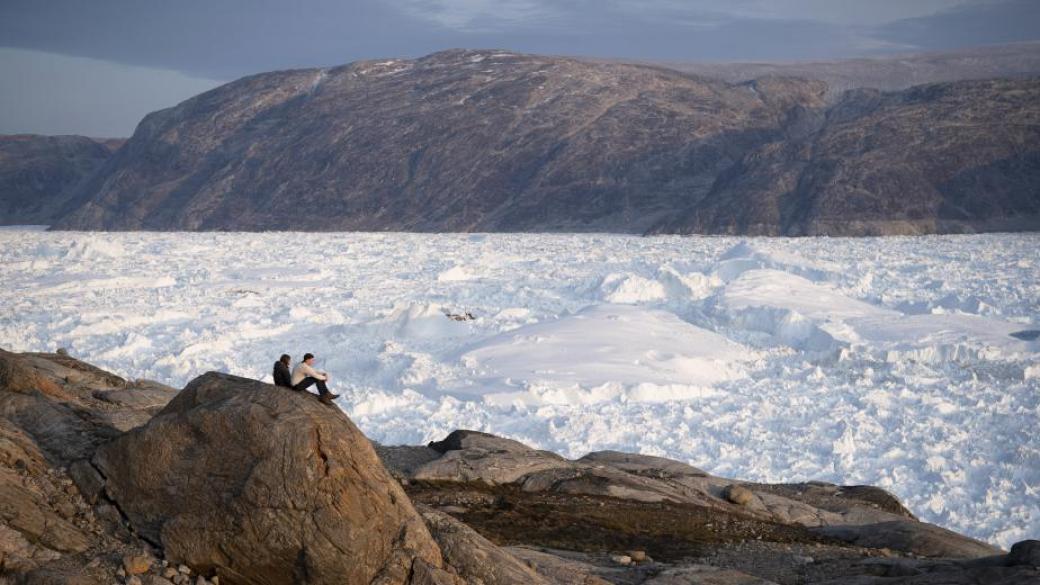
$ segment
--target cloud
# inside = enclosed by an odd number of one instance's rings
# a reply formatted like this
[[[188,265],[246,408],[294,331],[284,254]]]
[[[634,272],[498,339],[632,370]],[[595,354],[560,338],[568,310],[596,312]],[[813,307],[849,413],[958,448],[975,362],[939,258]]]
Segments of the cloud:
[[[416,17],[426,19],[448,28],[463,31],[490,31],[508,28],[536,26],[561,15],[561,10],[550,2],[543,0],[390,0],[394,5],[404,12]]]
[[[1040,3],[1036,0],[991,0],[971,3],[927,17],[911,18],[876,27],[872,32],[873,37],[886,42],[912,46],[919,49],[942,50],[967,46],[1040,40]]]
[[[645,21],[665,21],[694,28],[720,27],[735,20],[803,21],[845,26],[874,26],[911,18],[925,17],[965,6],[996,3],[1004,0],[831,0],[534,0],[390,0],[393,5],[412,16],[428,20],[456,30],[504,30],[532,27],[565,20],[580,27],[580,22],[601,20],[604,14],[614,14]]]
[[[694,3],[673,2],[680,5],[693,6],[723,13],[735,18],[745,18],[779,20],[804,20],[830,24],[852,26],[871,26],[909,18],[930,16],[946,10],[990,0],[777,0],[708,0]]]

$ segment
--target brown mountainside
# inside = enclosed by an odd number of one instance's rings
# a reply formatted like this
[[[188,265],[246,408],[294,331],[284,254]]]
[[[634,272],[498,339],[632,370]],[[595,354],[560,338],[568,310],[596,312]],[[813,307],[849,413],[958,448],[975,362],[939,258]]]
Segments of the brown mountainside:
[[[304,230],[718,232],[855,234],[1037,228],[1040,200],[1037,80],[949,83],[892,93],[851,92],[833,106],[827,102],[824,82],[772,77],[736,85],[655,67],[460,49],[418,59],[359,62],[337,68],[276,72],[241,79],[144,118],[135,134],[79,192],[75,210],[56,226],[64,229],[243,230],[300,229]]]
[[[0,135],[0,225],[27,224],[49,225],[56,220],[80,183],[103,164],[111,155],[109,148],[87,137],[73,136]]]

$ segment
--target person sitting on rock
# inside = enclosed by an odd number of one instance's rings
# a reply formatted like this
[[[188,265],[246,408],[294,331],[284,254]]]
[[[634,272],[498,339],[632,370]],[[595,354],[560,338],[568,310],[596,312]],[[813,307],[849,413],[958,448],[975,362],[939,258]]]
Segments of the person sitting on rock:
[[[273,373],[273,379],[276,386],[292,388],[292,376],[289,367],[292,358],[287,354],[282,354],[278,361],[274,362]]]
[[[302,361],[294,369],[292,373],[292,386],[294,390],[301,391],[306,389],[313,384],[318,386],[320,400],[325,403],[331,403],[331,400],[339,396],[330,392],[325,382],[330,378],[327,372],[315,370],[312,365],[314,361],[314,355],[310,353],[306,353]]]

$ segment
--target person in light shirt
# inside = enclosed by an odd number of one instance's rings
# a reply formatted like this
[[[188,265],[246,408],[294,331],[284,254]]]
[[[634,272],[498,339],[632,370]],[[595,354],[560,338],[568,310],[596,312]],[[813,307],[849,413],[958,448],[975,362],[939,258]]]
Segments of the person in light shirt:
[[[327,404],[339,396],[329,390],[326,383],[329,379],[329,373],[317,370],[313,367],[314,355],[310,353],[306,353],[302,361],[293,369],[291,381],[293,389],[299,391],[305,390],[312,385],[316,385],[319,391],[319,397],[321,401]]]

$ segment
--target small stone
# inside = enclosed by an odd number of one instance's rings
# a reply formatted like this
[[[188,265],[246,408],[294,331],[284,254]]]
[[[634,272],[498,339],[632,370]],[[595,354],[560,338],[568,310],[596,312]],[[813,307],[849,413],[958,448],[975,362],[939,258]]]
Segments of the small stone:
[[[725,487],[721,496],[732,503],[739,505],[746,505],[754,499],[754,493],[742,486],[735,484],[731,484]]]
[[[803,565],[811,564],[815,562],[813,557],[809,556],[793,555],[792,559],[795,563]]]
[[[885,557],[890,557],[888,558],[895,556],[892,550],[891,549],[886,547],[887,548],[882,548],[878,551],[880,555],[880,556]]]
[[[133,575],[138,575],[148,572],[152,565],[153,561],[148,555],[142,554],[128,554],[123,557],[122,562],[126,574]]]
[[[210,581],[212,585],[220,585],[220,583],[219,576],[214,576]]]
[[[143,585],[141,580],[137,575],[131,576],[125,581],[126,585]]]
[[[627,566],[632,564],[632,558],[627,555],[615,555],[611,557],[611,561],[615,563],[620,565]]]
[[[183,564],[182,564],[178,566],[178,572],[185,575],[190,575],[191,573],[191,569],[187,566]]]
[[[77,514],[77,507],[70,502],[65,501],[61,501],[56,504],[56,509],[61,516],[66,519],[72,519]]]
[[[639,550],[632,550],[627,553],[627,556],[629,556],[633,562],[641,563],[647,561],[647,556],[645,551]]]
[[[121,567],[117,569],[116,573],[117,577],[118,577],[122,578],[126,576],[126,571]]]
[[[68,350],[64,347],[59,347],[56,352],[59,355],[64,357],[68,357],[70,355],[69,354]]]
[[[179,574],[177,570],[171,567],[167,567],[162,571],[162,576],[167,579],[172,579]]]
[[[200,575],[201,576],[198,576],[196,580],[195,585],[209,585],[209,584],[206,578]]]
[[[175,585],[186,585],[190,582],[190,578],[183,574],[179,573],[172,579]]]

